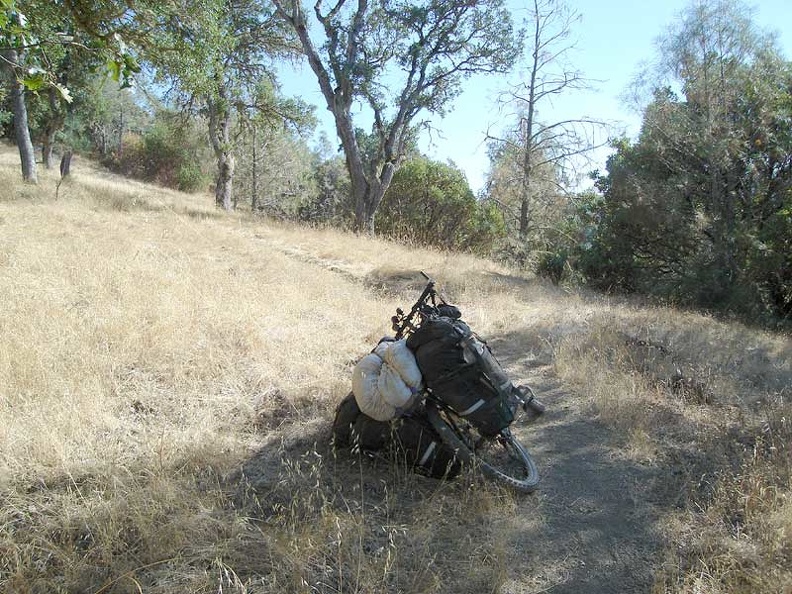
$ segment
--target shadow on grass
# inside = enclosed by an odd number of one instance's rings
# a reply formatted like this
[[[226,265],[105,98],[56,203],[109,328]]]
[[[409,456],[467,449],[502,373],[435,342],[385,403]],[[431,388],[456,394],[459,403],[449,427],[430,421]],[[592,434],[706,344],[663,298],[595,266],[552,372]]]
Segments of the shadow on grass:
[[[385,266],[373,270],[367,274],[363,280],[364,285],[377,293],[387,297],[416,296],[412,299],[417,298],[423,290],[427,282],[419,269],[398,268],[390,266]],[[405,303],[403,307],[408,309],[411,304]]]
[[[515,422],[514,431],[538,461],[543,479],[536,494],[519,495],[468,472],[454,481],[444,482],[417,476],[401,463],[332,451],[327,421],[286,430],[249,458],[235,477],[234,501],[241,513],[292,542],[314,543],[316,550],[300,549],[306,557],[325,559],[320,565],[305,564],[302,579],[321,592],[336,591],[362,567],[367,578],[356,578],[363,589],[446,592],[516,591],[589,592],[645,592],[651,590],[662,544],[657,525],[666,512],[674,509],[678,502],[657,485],[668,486],[663,469],[635,462],[621,452],[625,440],[594,418],[591,406],[575,395],[564,391],[547,367],[549,360],[536,360],[542,343],[527,332],[506,334],[492,339],[493,349],[504,365],[532,385],[549,409],[534,425]],[[672,489],[682,486],[684,477],[674,477]]]
[[[599,422],[566,406],[568,396],[551,384],[537,387],[548,405],[547,415],[531,427],[518,421],[513,428],[538,461],[544,480],[533,495],[519,495],[484,480],[471,471],[448,483],[415,475],[405,465],[331,450],[327,426],[296,432],[291,439],[276,440],[254,454],[235,477],[234,507],[257,525],[298,546],[306,559],[323,559],[318,565],[305,562],[302,578],[319,592],[333,592],[352,581],[364,589],[444,592],[535,591],[551,587],[553,592],[645,592],[651,589],[661,543],[655,525],[670,501],[656,499],[657,469],[631,462],[614,449],[614,436]]]
[[[316,592],[366,591],[444,592],[473,592],[493,591],[503,574],[504,560],[491,552],[503,550],[505,532],[497,529],[505,520],[504,499],[509,496],[490,486],[471,486],[469,480],[440,481],[415,474],[406,464],[386,458],[371,458],[346,451],[334,451],[330,443],[329,426],[320,422],[309,426],[287,428],[248,459],[237,474],[230,478],[235,509],[282,545],[283,565],[300,574],[296,579]]]

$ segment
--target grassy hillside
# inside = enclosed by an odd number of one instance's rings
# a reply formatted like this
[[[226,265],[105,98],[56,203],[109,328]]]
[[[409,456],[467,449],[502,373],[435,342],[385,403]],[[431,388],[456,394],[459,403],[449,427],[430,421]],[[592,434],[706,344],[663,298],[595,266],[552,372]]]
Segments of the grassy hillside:
[[[573,466],[552,435],[591,435],[605,451],[603,466],[636,470],[646,479],[625,497],[636,517],[645,518],[656,555],[641,560],[604,556],[631,544],[602,529],[598,575],[638,562],[649,577],[633,591],[680,592],[778,592],[792,587],[791,452],[792,347],[788,336],[774,335],[700,315],[559,289],[481,259],[406,247],[329,230],[312,230],[214,210],[209,197],[185,195],[110,176],[78,157],[56,200],[54,176],[45,172],[38,187],[21,184],[15,151],[3,146],[0,159],[0,592],[455,592],[570,592],[594,570],[581,561],[587,538],[576,529],[554,530],[570,505],[587,495],[583,466]],[[477,331],[487,338],[515,380],[536,384],[551,411],[542,431],[518,426],[519,435],[537,455],[547,485],[530,497],[517,496],[470,475],[449,483],[427,480],[385,460],[357,459],[329,448],[329,425],[335,405],[349,391],[351,366],[387,332],[394,308],[411,304],[421,286],[419,269],[431,273]],[[534,543],[550,534],[554,540],[538,550]],[[593,497],[596,510],[610,505]]]

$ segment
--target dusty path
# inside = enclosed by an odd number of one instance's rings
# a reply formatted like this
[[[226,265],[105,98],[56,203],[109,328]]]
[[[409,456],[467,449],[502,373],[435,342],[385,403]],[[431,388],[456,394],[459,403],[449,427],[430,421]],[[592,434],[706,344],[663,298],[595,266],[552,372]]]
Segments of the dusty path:
[[[581,396],[567,393],[553,380],[549,368],[530,370],[528,379],[548,408],[542,419],[532,426],[516,427],[516,433],[529,447],[538,461],[543,478],[539,490],[520,505],[522,523],[515,544],[516,551],[526,564],[515,567],[504,592],[512,594],[534,592],[606,594],[651,591],[659,541],[655,529],[655,510],[647,501],[656,470],[635,464],[622,455],[615,437],[592,416],[591,407]]]

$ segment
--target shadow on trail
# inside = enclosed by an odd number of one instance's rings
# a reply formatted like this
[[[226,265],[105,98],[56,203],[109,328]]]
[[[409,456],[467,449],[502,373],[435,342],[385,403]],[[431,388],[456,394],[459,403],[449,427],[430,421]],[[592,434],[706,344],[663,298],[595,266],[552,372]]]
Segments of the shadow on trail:
[[[570,402],[576,398],[563,392],[548,379],[533,384],[549,409],[535,425],[516,424],[514,429],[538,461],[543,478],[537,493],[522,497],[466,474],[450,483],[425,478],[388,459],[373,460],[332,450],[326,420],[295,432],[290,438],[274,439],[249,459],[236,478],[235,507],[282,540],[329,543],[306,555],[326,558],[325,567],[306,566],[304,578],[308,583],[326,585],[328,592],[338,585],[327,576],[347,576],[354,568],[342,558],[362,562],[374,572],[381,570],[389,547],[398,552],[394,574],[369,587],[405,588],[398,580],[443,581],[450,589],[443,591],[474,592],[478,591],[580,593],[645,592],[651,590],[659,543],[654,527],[659,511],[649,498],[657,470],[632,463],[613,449],[614,437],[582,407]],[[333,548],[341,546],[349,548],[336,562]],[[433,559],[429,567],[419,560],[430,551]],[[460,574],[460,562],[471,569]]]
[[[328,421],[316,420],[303,427],[287,427],[248,459],[238,473],[226,481],[236,513],[256,527],[256,531],[267,536],[258,556],[265,556],[291,580],[309,586],[312,592],[449,592],[474,594],[497,590],[506,563],[501,555],[509,520],[504,504],[509,497],[504,491],[468,478],[448,482],[422,477],[403,464],[387,459],[372,459],[346,452],[334,452],[330,444]]]
[[[527,501],[520,509],[522,516],[538,515],[538,521],[525,527],[514,543],[515,547],[527,551],[528,565],[520,568],[520,572],[531,574],[538,591],[557,593],[619,593],[651,591],[655,572],[659,566],[661,540],[656,528],[658,518],[668,504],[658,500],[655,487],[661,469],[636,463],[621,452],[619,437],[595,418],[592,405],[579,396],[565,391],[553,375],[550,367],[521,352],[520,345],[531,344],[535,337],[513,333],[495,339],[493,350],[514,377],[531,385],[537,396],[547,407],[545,414],[531,426],[515,422],[513,430],[534,456],[539,466],[542,479],[538,491],[538,510],[535,501]]]
[[[539,493],[540,530],[526,533],[519,545],[533,551],[534,570],[544,574],[542,582],[550,593],[579,593],[646,592],[651,590],[659,537],[654,528],[658,513],[647,498],[655,479],[655,470],[629,461],[613,449],[613,439],[608,430],[577,407],[567,404],[571,396],[557,390],[549,393],[538,387],[537,393],[549,407],[543,419],[531,428],[516,428],[516,432],[528,445],[537,460],[543,477]]]
[[[654,527],[661,510],[650,499],[657,470],[628,461],[614,449],[614,437],[569,396],[546,378],[533,384],[549,409],[533,426],[516,422],[514,430],[538,461],[543,479],[536,494],[520,496],[465,473],[455,481],[446,482],[420,477],[404,466],[387,459],[372,459],[332,450],[327,421],[318,421],[277,438],[251,456],[231,483],[235,491],[234,507],[278,541],[288,542],[308,558],[322,558],[322,564],[303,563],[301,579],[327,593],[351,581],[360,564],[383,581],[358,583],[362,587],[410,591],[418,583],[445,583],[441,591],[478,592],[628,593],[650,591],[660,542]],[[390,550],[396,560],[387,577],[382,573]],[[273,549],[267,553],[277,558],[280,553]]]

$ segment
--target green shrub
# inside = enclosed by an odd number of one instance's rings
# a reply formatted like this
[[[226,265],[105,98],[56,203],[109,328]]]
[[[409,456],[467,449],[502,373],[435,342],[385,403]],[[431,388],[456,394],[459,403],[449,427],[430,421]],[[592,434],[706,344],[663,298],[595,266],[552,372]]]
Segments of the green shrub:
[[[409,160],[397,171],[378,211],[375,221],[375,229],[378,233],[420,245],[430,245],[444,248],[474,251],[481,253],[488,252],[497,238],[504,234],[504,226],[502,217],[497,209],[476,199],[461,171],[453,166],[433,161],[424,157]]]
[[[187,192],[196,192],[206,188],[208,184],[208,180],[207,176],[202,170],[199,164],[194,161],[185,161],[179,167],[177,177],[177,188],[182,191]]]
[[[125,175],[188,192],[193,192],[206,188],[209,183],[208,175],[203,171],[201,155],[205,152],[205,143],[192,125],[186,124],[177,115],[164,113],[158,115],[153,125],[141,134],[124,134],[120,150],[112,155],[109,166],[116,171]]]
[[[536,265],[536,274],[541,277],[549,279],[555,284],[558,285],[563,277],[568,258],[566,251],[561,250],[554,252],[548,252],[541,255]]]

